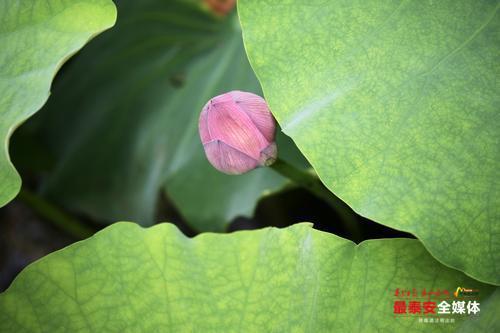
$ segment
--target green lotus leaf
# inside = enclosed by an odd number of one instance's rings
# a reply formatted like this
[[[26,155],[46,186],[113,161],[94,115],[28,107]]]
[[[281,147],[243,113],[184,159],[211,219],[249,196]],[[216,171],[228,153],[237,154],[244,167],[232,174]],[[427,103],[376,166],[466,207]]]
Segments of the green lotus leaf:
[[[226,234],[203,234],[193,239],[186,238],[173,224],[162,224],[146,229],[132,223],[116,223],[92,237],[49,255],[23,270],[7,291],[0,295],[0,332],[147,332],[152,331],[199,332],[387,332],[416,331],[449,332],[462,330],[473,332],[493,332],[500,327],[498,317],[500,294],[495,287],[483,284],[437,262],[417,240],[405,239],[369,240],[358,245],[334,235],[312,229],[310,224],[302,223],[283,229],[270,228]],[[478,289],[480,294],[472,299],[479,303],[480,312],[475,315],[463,314],[433,315],[442,318],[455,318],[455,323],[420,323],[418,319],[425,315],[394,315],[394,307],[396,290],[449,291],[448,303],[452,303],[457,286]]]
[[[499,1],[419,1],[349,1],[297,0],[293,1],[239,0],[239,10],[245,44],[250,62],[256,72],[273,113],[285,132],[292,138],[328,188],[360,214],[385,225],[413,233],[438,260],[480,280],[500,284],[500,185],[499,120],[500,32]]]
[[[91,38],[114,24],[116,16],[116,11],[112,1],[106,0],[56,1],[52,0],[36,1],[4,0],[0,5],[0,137],[2,147],[0,153],[0,206],[6,205],[18,192],[21,185],[21,180],[10,160],[8,151],[9,139],[13,131],[26,119],[41,108],[49,96],[50,85],[55,74],[63,62],[76,52]]]
[[[120,14],[116,27],[92,42],[65,70],[55,85],[53,95],[40,115],[34,134],[49,146],[49,151],[55,158],[55,165],[43,186],[43,193],[52,200],[106,222],[127,219],[146,225],[154,223],[158,194],[164,190],[190,225],[199,230],[222,230],[235,216],[251,214],[258,199],[267,191],[279,188],[285,180],[271,170],[259,169],[238,177],[221,174],[207,162],[198,134],[198,117],[203,106],[211,97],[232,90],[245,90],[261,94],[260,87],[247,60],[236,15],[231,15],[223,19],[216,19],[184,2],[150,0],[146,1],[118,1],[117,5]],[[286,142],[281,150],[287,151]]]

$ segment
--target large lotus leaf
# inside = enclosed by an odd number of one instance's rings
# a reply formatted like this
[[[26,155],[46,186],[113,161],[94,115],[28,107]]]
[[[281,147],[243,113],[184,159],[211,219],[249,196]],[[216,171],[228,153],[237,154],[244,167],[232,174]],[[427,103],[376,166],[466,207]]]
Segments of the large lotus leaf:
[[[500,284],[500,174],[499,87],[500,22],[498,1],[447,1],[303,0],[287,1],[241,0],[238,5],[249,59],[260,81],[271,108],[286,134],[290,135],[328,188],[345,201],[358,213],[383,224],[415,234],[437,259],[483,281]]]
[[[223,175],[208,164],[197,131],[199,111],[212,96],[234,89],[251,91],[261,94],[259,85],[248,63],[243,47],[238,19],[235,15],[222,19],[215,19],[195,8],[178,1],[117,1],[120,15],[116,27],[94,41],[69,65],[56,83],[52,97],[38,119],[41,140],[46,140],[56,160],[56,165],[44,187],[45,193],[54,200],[103,220],[131,219],[145,225],[153,223],[158,194],[164,188],[189,223],[198,230],[220,230],[236,216],[250,214],[263,192],[280,186],[285,180],[271,170],[260,169],[239,177]]]
[[[49,95],[50,84],[56,72],[64,61],[84,45],[91,37],[113,25],[116,17],[116,11],[112,2],[107,0],[57,1],[52,0],[38,1],[3,0],[0,4],[0,145],[0,207],[10,201],[19,191],[21,180],[10,161],[8,150],[8,140],[17,126],[42,107]]]
[[[500,328],[498,317],[500,294],[496,288],[476,281],[437,262],[417,240],[399,239],[366,241],[358,245],[334,235],[312,229],[310,224],[298,224],[286,229],[269,228],[256,231],[244,231],[231,234],[203,234],[193,239],[186,238],[173,224],[161,224],[145,230],[133,223],[117,223],[92,237],[48,256],[26,268],[0,298],[0,332],[147,332],[152,331],[175,332],[348,332],[455,331],[465,326],[472,326],[471,332],[493,332]],[[450,294],[449,304],[454,299],[453,292],[458,286],[479,289],[480,314],[475,315],[437,315],[443,318],[455,318],[455,324],[418,323],[418,315],[399,316],[394,314],[395,289],[434,292],[447,290]]]

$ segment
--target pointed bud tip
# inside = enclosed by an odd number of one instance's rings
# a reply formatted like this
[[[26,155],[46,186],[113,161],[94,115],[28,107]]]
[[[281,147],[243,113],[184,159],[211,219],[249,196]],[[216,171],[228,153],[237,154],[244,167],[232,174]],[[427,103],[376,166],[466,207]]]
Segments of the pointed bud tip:
[[[260,159],[260,165],[263,166],[269,166],[271,165],[276,161],[277,157],[277,148],[276,143],[273,142],[261,152]]]

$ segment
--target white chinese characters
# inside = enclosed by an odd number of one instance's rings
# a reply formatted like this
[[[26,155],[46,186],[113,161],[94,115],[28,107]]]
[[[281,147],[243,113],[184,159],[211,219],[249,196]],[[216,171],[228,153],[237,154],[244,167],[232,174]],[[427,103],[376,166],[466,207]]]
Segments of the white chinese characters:
[[[451,304],[446,301],[442,301],[437,305],[438,309],[438,314],[466,314],[464,313],[471,314],[476,314],[480,312],[480,303],[474,300],[475,301],[468,301],[467,303],[464,301],[453,301]],[[449,311],[451,307],[451,312]]]

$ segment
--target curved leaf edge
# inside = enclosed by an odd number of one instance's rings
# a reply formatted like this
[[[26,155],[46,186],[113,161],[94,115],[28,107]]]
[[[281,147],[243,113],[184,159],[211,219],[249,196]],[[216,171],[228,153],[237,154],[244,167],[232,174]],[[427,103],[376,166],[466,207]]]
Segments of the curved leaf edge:
[[[49,88],[46,90],[45,95],[38,105],[28,112],[17,117],[14,121],[8,128],[5,138],[3,140],[3,146],[5,159],[8,163],[11,169],[11,176],[15,178],[13,188],[12,190],[7,190],[8,194],[4,198],[0,198],[0,208],[4,206],[14,199],[19,194],[22,184],[22,180],[10,157],[9,148],[10,139],[17,128],[18,128],[25,122],[42,108],[50,97],[52,84],[56,76],[65,63],[82,49],[93,39],[105,31],[110,29],[115,25],[117,18],[117,10],[115,4],[110,0],[110,6],[112,6],[112,13],[113,17],[101,29],[97,30],[91,34],[89,36],[82,44],[72,49],[56,62],[55,68],[49,81]]]
[[[59,252],[64,252],[69,249],[77,248],[102,237],[106,237],[108,233],[118,230],[121,232],[134,231],[139,231],[145,233],[161,233],[170,234],[176,238],[180,238],[185,242],[199,242],[206,238],[218,237],[220,242],[228,238],[233,238],[235,234],[248,234],[258,231],[265,232],[263,231],[271,232],[276,230],[291,231],[300,230],[317,233],[332,238],[331,239],[344,244],[341,246],[352,247],[358,251],[371,244],[389,241],[399,241],[421,243],[419,240],[407,238],[392,238],[372,239],[364,240],[358,244],[348,239],[323,231],[313,228],[314,224],[310,222],[301,222],[282,228],[272,226],[258,229],[246,230],[240,230],[229,233],[207,232],[201,233],[193,237],[186,236],[175,224],[168,222],[159,223],[152,226],[143,226],[131,221],[118,221],[98,231],[93,235],[85,239],[80,240],[62,248],[52,252],[34,261],[21,270],[11,283],[7,289],[0,294],[0,295],[8,293],[11,288],[15,285],[18,279],[22,278],[24,272],[33,269],[41,262],[49,260],[54,256],[58,256]]]
[[[419,240],[432,257],[445,266],[459,271],[472,278],[480,282],[496,286],[500,286],[500,276],[498,280],[493,280],[485,279],[475,274],[468,272],[467,268],[460,265],[447,263],[440,259],[440,256],[433,251],[419,236],[418,232],[411,230],[407,230],[390,226],[392,229],[412,234],[414,236]],[[251,67],[261,86],[264,97],[267,101],[267,88],[265,83],[261,79],[260,75],[255,69],[253,57],[248,53],[244,24],[240,19],[240,24],[242,28],[242,35],[245,52]],[[343,196],[336,193],[320,176],[316,171],[316,174],[325,187],[333,193],[357,214],[363,217],[386,226],[386,224],[380,221],[376,221],[361,210],[355,208],[346,202]],[[300,145],[283,129],[282,133],[290,138],[301,152],[304,157],[315,171],[314,167],[308,155],[300,149]],[[269,104],[269,107],[279,125],[284,126],[272,111],[272,108]],[[239,13],[238,9],[238,17],[240,18]]]

